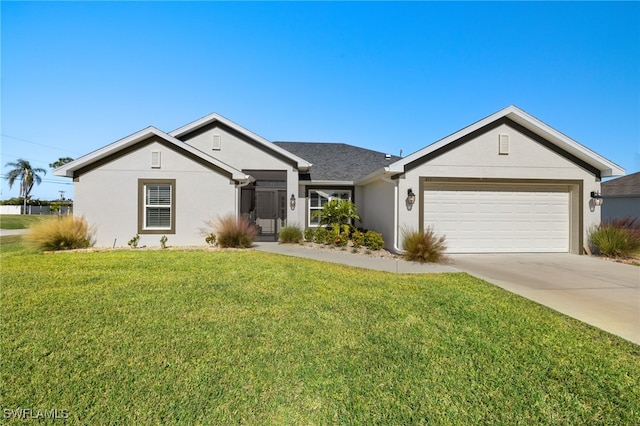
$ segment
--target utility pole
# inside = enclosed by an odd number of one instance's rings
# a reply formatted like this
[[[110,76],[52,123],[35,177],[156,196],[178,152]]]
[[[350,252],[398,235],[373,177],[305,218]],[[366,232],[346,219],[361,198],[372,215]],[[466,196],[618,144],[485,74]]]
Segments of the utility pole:
[[[63,201],[64,201],[64,195],[65,191],[64,190],[60,190],[58,191],[60,194],[60,200]]]

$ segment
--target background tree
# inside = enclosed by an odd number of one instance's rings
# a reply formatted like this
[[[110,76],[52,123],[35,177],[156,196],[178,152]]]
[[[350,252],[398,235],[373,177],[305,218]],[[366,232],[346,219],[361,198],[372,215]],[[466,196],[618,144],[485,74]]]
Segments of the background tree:
[[[61,157],[56,161],[52,163],[49,164],[49,167],[53,169],[55,169],[64,165],[74,160],[72,159],[74,158],[66,157]]]
[[[9,188],[12,188],[14,183],[18,178],[21,182],[20,187],[20,194],[23,198],[24,206],[24,212],[26,215],[26,207],[27,199],[33,187],[34,183],[41,184],[42,179],[38,173],[46,174],[46,170],[41,168],[33,168],[27,160],[19,159],[15,162],[9,162],[5,164],[5,167],[13,167],[5,176],[5,178],[8,182]]]

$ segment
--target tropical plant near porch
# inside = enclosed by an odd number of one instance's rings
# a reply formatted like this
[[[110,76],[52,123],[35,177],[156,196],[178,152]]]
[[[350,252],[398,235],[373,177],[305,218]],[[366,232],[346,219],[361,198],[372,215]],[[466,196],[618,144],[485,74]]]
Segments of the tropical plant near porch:
[[[323,206],[322,210],[317,211],[312,214],[312,219],[320,218],[320,225],[326,225],[336,227],[342,227],[344,224],[350,227],[353,220],[360,220],[355,204],[353,202],[346,200],[332,200]]]

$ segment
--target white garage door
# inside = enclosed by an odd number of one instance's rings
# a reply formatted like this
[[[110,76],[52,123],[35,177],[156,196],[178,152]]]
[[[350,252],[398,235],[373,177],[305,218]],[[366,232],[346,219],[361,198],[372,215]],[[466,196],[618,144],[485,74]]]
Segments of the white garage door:
[[[438,234],[445,234],[449,252],[456,253],[509,252],[569,252],[569,193],[567,188],[550,187],[510,187],[485,189],[481,186],[427,186],[424,195],[424,227],[432,226]]]

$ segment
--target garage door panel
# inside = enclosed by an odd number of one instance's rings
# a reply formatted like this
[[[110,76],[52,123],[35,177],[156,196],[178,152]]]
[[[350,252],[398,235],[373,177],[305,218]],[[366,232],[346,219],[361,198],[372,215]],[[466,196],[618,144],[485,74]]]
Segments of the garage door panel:
[[[567,188],[547,187],[542,188],[522,187],[506,187],[499,189],[488,189],[478,186],[444,187],[426,187],[424,197],[424,227],[432,226],[437,233],[446,235],[449,252],[567,252],[569,248],[569,194]]]

